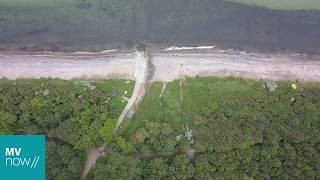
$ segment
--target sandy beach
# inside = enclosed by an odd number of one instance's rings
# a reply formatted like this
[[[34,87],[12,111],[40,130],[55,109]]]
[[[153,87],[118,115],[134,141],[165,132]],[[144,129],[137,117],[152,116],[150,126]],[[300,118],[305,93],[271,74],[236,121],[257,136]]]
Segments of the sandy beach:
[[[158,50],[150,53],[152,62],[155,68],[153,81],[171,81],[182,76],[231,76],[255,79],[284,80],[289,80],[307,82],[320,82],[320,57],[301,54],[262,54],[245,52],[232,50],[210,49],[183,49],[181,50],[171,50],[173,51]],[[99,79],[103,78],[110,79],[133,79],[136,56],[135,52],[112,52],[106,51],[102,53],[45,53],[47,52],[29,54],[17,52],[0,52],[0,77],[14,80],[20,78],[43,78],[80,79]]]

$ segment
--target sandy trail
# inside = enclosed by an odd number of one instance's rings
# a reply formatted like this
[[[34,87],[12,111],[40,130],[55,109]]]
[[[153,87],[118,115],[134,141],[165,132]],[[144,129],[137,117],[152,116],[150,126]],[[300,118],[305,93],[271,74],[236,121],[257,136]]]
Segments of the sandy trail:
[[[128,115],[130,111],[132,111],[134,107],[134,105],[140,101],[144,94],[145,85],[147,78],[147,67],[148,69],[147,62],[148,60],[146,56],[146,53],[137,51],[137,54],[135,62],[135,68],[134,72],[135,84],[133,92],[126,106],[123,110],[117,121],[117,123],[115,131],[117,131],[120,127],[121,129],[121,125]]]
[[[240,52],[229,50],[224,50],[215,49],[211,50],[193,50],[171,51],[156,51],[152,53],[152,62],[155,68],[154,80],[167,82],[178,79],[182,76],[232,76],[257,79],[284,80],[315,81],[320,82],[320,57],[295,54],[263,54]],[[134,74],[136,57],[135,53],[131,52],[113,53],[114,52],[82,55],[77,54],[55,53],[44,53],[32,54],[10,53],[0,52],[0,78],[5,77],[9,79],[26,78],[37,78],[46,77],[66,79],[70,79],[79,78],[83,79],[88,78],[108,78],[135,79]]]

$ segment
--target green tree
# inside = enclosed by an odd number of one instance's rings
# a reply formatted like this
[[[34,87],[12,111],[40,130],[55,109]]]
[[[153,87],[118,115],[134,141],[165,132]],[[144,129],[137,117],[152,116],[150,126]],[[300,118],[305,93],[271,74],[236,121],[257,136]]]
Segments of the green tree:
[[[103,125],[103,126],[99,131],[99,133],[103,140],[110,142],[113,139],[114,135],[115,123],[113,119],[108,118],[108,115],[106,114],[102,114],[100,118],[100,121],[104,122]]]
[[[7,112],[0,111],[0,134],[13,134],[15,133],[16,121],[17,120],[15,115],[12,114]]]
[[[200,179],[198,180],[204,179],[209,180],[213,179],[213,174],[216,170],[214,166],[215,165],[210,164],[209,159],[210,158],[205,155],[198,155],[200,156],[196,157],[195,164],[195,179]]]
[[[138,165],[138,161],[128,156],[122,155],[116,152],[109,151],[106,156],[102,158],[97,161],[96,167],[93,172],[93,179],[96,180],[105,180],[106,178],[112,180],[127,180],[140,179],[137,177],[140,177],[142,171],[140,167]]]
[[[129,142],[126,141],[125,138],[124,138],[120,136],[116,138],[116,142],[118,147],[120,151],[122,151],[126,153],[130,153],[134,151],[135,150],[133,145]]]
[[[143,175],[144,179],[153,180],[165,179],[167,176],[168,166],[164,160],[160,158],[155,158],[151,160],[149,160],[144,162],[143,169]]]
[[[47,102],[44,98],[38,97],[36,97],[32,99],[31,104],[31,108],[37,110],[42,108],[46,106]]]
[[[194,175],[194,168],[192,164],[189,161],[188,157],[185,155],[178,155],[173,158],[172,159],[170,165],[169,163],[169,168],[168,173],[169,179],[177,179],[182,180],[191,179]]]

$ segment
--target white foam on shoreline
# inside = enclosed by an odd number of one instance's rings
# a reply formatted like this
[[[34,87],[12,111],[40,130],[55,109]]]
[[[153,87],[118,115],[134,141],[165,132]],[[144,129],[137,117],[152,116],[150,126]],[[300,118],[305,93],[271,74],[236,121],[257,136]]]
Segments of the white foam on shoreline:
[[[189,47],[180,47],[172,46],[168,48],[163,51],[172,51],[187,50],[195,50],[208,49],[212,49],[216,47],[214,46],[205,46]]]
[[[110,50],[106,50],[98,52],[94,52],[82,51],[78,51],[71,54],[79,55],[83,55],[94,54],[99,54],[113,52],[118,51],[118,49],[112,49]]]

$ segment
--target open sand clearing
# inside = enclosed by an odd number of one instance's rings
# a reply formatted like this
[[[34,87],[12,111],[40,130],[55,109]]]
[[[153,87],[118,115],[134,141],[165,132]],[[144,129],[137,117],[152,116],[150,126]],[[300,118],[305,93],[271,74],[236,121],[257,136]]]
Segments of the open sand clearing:
[[[320,82],[320,56],[312,56],[293,54],[295,55],[282,54],[278,55],[262,54],[251,54],[244,52],[217,50],[201,51],[191,50],[189,51],[161,52],[153,53],[153,63],[155,67],[155,73],[154,80],[159,81],[171,81],[182,76],[231,76],[255,79],[284,80],[295,80],[307,82],[312,81]]]
[[[111,53],[104,54],[100,53],[92,54],[76,54],[54,53],[44,54],[46,53],[36,54],[30,54],[28,55],[24,54],[0,53],[0,77],[5,77],[9,79],[26,78],[38,78],[45,77],[50,78],[73,79],[94,79],[111,78],[132,79],[133,77],[135,61],[135,53],[127,52],[129,53],[109,54]]]
[[[165,51],[158,50],[151,53],[152,58],[152,62],[155,68],[155,74],[153,80],[160,81],[171,81],[182,76],[232,76],[256,79],[285,80],[295,80],[307,82],[312,81],[320,82],[320,57],[296,54],[264,54],[240,52],[232,50],[209,49],[207,50],[194,48],[192,49]],[[119,53],[115,52],[97,53],[84,54],[52,53],[27,54],[8,52],[0,52],[0,77],[5,77],[9,79],[26,78],[37,78],[46,77],[66,79],[106,78],[135,79],[134,75],[136,59],[136,54],[132,52],[123,52]]]

